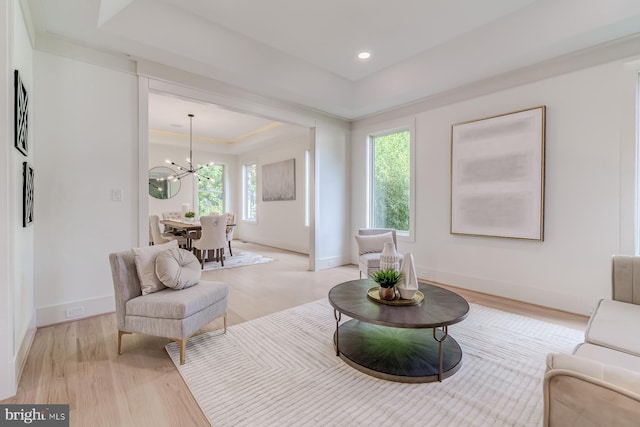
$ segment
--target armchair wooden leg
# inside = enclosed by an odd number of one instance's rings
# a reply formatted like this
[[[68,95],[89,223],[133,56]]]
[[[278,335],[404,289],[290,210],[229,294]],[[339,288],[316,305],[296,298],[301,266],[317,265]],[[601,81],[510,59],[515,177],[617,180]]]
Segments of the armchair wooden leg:
[[[224,332],[226,335],[227,329],[227,313],[225,312],[223,316],[224,328]]]
[[[224,267],[224,247],[219,249],[220,258],[221,266]]]
[[[178,339],[175,341],[179,344],[180,352],[180,365],[184,365],[185,361],[185,357],[186,343],[188,339],[188,337],[184,339]]]
[[[118,354],[121,354],[121,343],[122,335],[127,334],[131,334],[131,332],[121,331],[119,329],[118,334],[118,339],[117,343],[118,349]]]
[[[231,246],[231,240],[229,240],[228,243],[229,250],[230,256],[233,256]]]

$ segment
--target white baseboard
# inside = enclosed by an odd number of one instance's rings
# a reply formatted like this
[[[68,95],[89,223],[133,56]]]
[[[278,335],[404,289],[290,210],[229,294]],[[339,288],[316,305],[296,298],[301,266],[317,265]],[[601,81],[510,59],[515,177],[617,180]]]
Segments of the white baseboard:
[[[115,311],[115,300],[113,295],[81,300],[55,305],[36,308],[36,327],[48,326],[59,323],[71,321]],[[72,310],[71,316],[67,316],[67,310]]]
[[[550,291],[543,292],[539,289],[513,283],[468,276],[450,272],[440,271],[416,265],[416,272],[419,278],[482,293],[488,294],[554,309],[587,316],[590,315],[590,308],[594,303],[591,299],[572,294]]]
[[[17,353],[15,357],[15,366],[17,367],[16,374],[16,384],[19,384],[22,373],[27,360],[28,355],[34,340],[35,336],[37,330],[35,326],[35,312],[34,315],[30,322],[30,326],[26,333],[21,342]]]
[[[309,247],[307,246],[296,245],[286,241],[280,241],[257,239],[247,239],[239,237],[236,240],[243,241],[262,245],[290,251],[308,255],[309,253]],[[234,248],[232,240],[231,248]]]
[[[316,270],[320,270],[332,268],[343,265],[351,264],[350,256],[335,256],[337,257],[317,258],[315,262]]]
[[[17,347],[17,351],[13,357],[9,359],[6,370],[0,373],[0,400],[6,399],[15,396],[26,361],[36,333],[35,320],[35,312],[29,322],[29,326]]]
[[[15,364],[15,358],[11,358],[7,361],[7,365],[1,367],[0,376],[0,400],[2,400],[15,396],[17,391],[17,386]]]

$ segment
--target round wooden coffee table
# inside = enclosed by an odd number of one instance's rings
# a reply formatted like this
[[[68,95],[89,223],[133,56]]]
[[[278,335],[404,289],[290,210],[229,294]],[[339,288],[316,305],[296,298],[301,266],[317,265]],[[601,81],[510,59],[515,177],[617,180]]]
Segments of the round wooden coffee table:
[[[381,304],[368,298],[366,292],[377,284],[370,279],[361,279],[342,283],[331,289],[328,296],[330,303],[333,307],[336,326],[334,341],[336,352],[346,363],[358,370],[375,377],[387,380],[416,383],[439,381],[452,375],[461,367],[462,351],[459,345],[448,333],[448,326],[459,322],[466,318],[469,311],[469,305],[465,299],[455,293],[437,286],[420,283],[419,290],[425,295],[421,305],[397,306]],[[342,314],[353,319],[340,325]]]

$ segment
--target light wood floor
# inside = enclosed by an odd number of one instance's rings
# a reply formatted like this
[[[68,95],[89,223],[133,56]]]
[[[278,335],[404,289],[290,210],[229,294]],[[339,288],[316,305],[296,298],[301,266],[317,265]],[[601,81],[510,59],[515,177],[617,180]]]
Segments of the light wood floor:
[[[19,403],[35,404],[58,403],[70,404],[71,426],[205,426],[209,424],[164,349],[167,339],[136,334],[123,336],[123,354],[117,355],[117,333],[114,313],[42,328],[37,332],[25,366],[16,397],[0,402],[4,404]],[[203,273],[203,279],[222,280],[230,284],[228,323],[232,325],[325,297],[331,287],[344,281],[357,279],[359,274],[356,266],[350,265],[317,272],[307,272],[307,256],[258,245],[234,241],[233,246],[272,257],[275,261],[270,263]],[[468,301],[584,330],[588,319],[584,317],[454,288],[450,288],[465,297]],[[214,330],[222,327],[222,320],[215,320],[202,331]]]

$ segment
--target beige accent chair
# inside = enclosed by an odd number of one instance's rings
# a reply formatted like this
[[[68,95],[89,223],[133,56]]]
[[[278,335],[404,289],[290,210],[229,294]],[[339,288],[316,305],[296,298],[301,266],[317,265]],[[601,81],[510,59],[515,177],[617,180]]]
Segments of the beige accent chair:
[[[638,426],[640,417],[640,337],[637,326],[640,322],[640,257],[630,256],[614,256],[612,260],[612,275],[613,299],[601,299],[591,316],[585,334],[585,340],[574,349],[573,354],[548,354],[547,359],[547,370],[543,381],[544,404],[544,427],[567,426]]]
[[[201,228],[201,238],[192,241],[192,246],[195,254],[201,260],[202,268],[204,268],[205,260],[209,258],[209,250],[215,251],[215,259],[220,262],[224,267],[224,251],[227,243],[226,238],[226,233],[227,215],[209,215],[200,218]]]
[[[233,240],[234,231],[235,227],[235,221],[236,215],[235,213],[228,212],[226,213],[227,217],[226,238],[228,245],[230,256],[233,256],[231,245],[231,241]],[[234,226],[230,226],[230,224],[233,224]]]
[[[180,247],[187,247],[187,241],[186,237],[182,236],[175,235],[170,233],[163,233],[160,228],[159,217],[156,215],[149,215],[149,228],[153,243],[155,245],[166,243],[172,240],[177,240]]]
[[[358,236],[356,236],[356,241],[358,245],[359,264],[360,278],[365,277],[369,277],[380,269],[380,256],[384,246],[384,241],[376,239],[371,239],[372,236],[376,236],[388,233],[391,233],[393,242],[397,249],[397,243],[396,232],[394,229],[384,228],[362,228],[358,230]],[[364,239],[359,239],[359,236],[365,236]],[[402,255],[400,254],[401,259],[402,261]]]
[[[123,334],[139,333],[156,336],[167,337],[177,342],[180,348],[180,364],[185,364],[185,352],[188,339],[200,329],[219,317],[223,317],[225,334],[227,327],[228,285],[222,282],[208,281],[201,281],[195,286],[179,290],[168,288],[143,296],[132,250],[109,254],[115,295],[118,336],[118,354],[121,354],[121,342]]]

